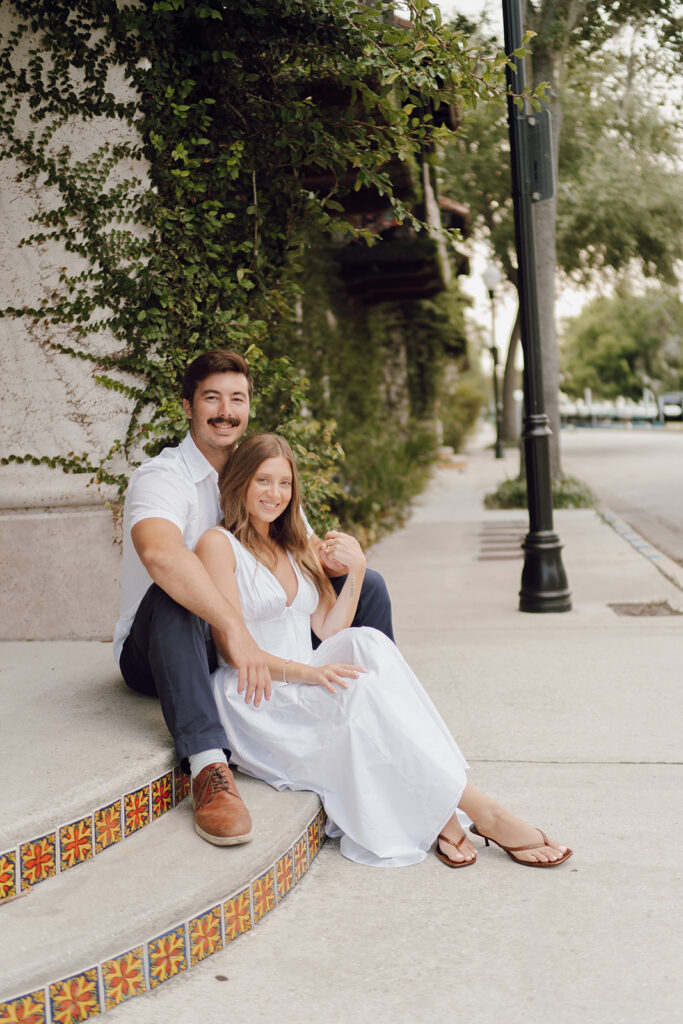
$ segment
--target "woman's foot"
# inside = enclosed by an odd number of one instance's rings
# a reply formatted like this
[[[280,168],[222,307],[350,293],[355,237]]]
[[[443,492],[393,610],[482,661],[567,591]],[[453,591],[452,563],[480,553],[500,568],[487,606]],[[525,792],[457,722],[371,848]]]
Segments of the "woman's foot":
[[[474,820],[478,834],[494,842],[501,847],[514,850],[513,859],[521,863],[536,864],[551,864],[568,859],[568,848],[547,837],[537,828],[530,825],[496,802],[491,801],[490,806],[478,813]],[[534,847],[532,849],[520,850],[524,846]]]
[[[458,866],[462,866],[473,863],[476,859],[476,847],[466,835],[456,820],[455,827],[449,822],[440,835],[437,841],[437,848],[446,860]]]

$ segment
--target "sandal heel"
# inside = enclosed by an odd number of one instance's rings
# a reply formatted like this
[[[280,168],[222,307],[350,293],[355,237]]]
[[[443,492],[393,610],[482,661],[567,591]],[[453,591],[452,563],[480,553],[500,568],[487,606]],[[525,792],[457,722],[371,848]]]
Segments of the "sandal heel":
[[[564,853],[555,861],[540,862],[528,861],[514,855],[519,852],[528,851],[538,849],[541,845],[549,846],[550,844],[545,834],[541,829],[537,829],[542,839],[542,843],[516,847],[508,847],[484,835],[478,829],[474,822],[469,829],[472,834],[481,838],[484,840],[486,847],[492,842],[505,852],[515,863],[525,866],[540,868],[547,868],[559,866],[571,857],[573,851],[567,847]]]

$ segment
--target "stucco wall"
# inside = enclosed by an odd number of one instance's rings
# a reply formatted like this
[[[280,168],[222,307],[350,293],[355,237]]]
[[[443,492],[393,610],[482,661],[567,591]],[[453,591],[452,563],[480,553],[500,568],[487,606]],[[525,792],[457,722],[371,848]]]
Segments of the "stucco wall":
[[[4,579],[0,617],[0,638],[110,637],[117,612],[120,546],[111,543],[117,534],[111,512],[104,504],[113,492],[88,486],[89,475],[71,475],[48,467],[12,464],[0,467],[0,556]],[[0,451],[2,455],[89,453],[95,458],[107,452],[113,440],[125,431],[129,401],[119,394],[105,390],[93,380],[92,365],[49,349],[49,339],[73,344],[68,328],[55,329],[20,318],[0,318],[0,375],[3,383],[0,407]],[[0,307],[34,305],[58,285],[60,267],[76,272],[81,266],[77,258],[55,243],[21,247],[19,242],[37,228],[29,220],[36,211],[48,209],[60,201],[57,193],[39,182],[17,180],[20,167],[9,159],[0,164]],[[76,159],[83,159],[105,142],[119,142],[131,129],[112,120],[100,119],[90,122],[74,121],[57,131],[49,147],[55,153],[68,143]],[[98,351],[112,351],[118,343],[104,331],[88,343]],[[0,28],[4,35],[11,27],[11,13],[4,4],[0,8]],[[128,87],[114,72],[111,82],[122,97]],[[118,170],[117,175],[142,174],[138,163]],[[23,132],[33,128],[25,107],[19,123]]]

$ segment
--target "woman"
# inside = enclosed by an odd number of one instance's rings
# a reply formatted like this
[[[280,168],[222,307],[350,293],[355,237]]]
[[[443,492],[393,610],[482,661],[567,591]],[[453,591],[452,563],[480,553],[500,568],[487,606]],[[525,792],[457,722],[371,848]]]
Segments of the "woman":
[[[366,563],[360,545],[349,536],[333,532],[325,542],[324,558],[348,567],[348,577],[337,599],[307,534],[300,510],[299,482],[290,446],[278,435],[251,435],[232,455],[219,481],[225,527],[215,527],[202,536],[196,551],[218,587],[241,612],[252,635],[265,652],[272,679],[272,698],[256,707],[238,689],[237,672],[224,661],[214,674],[214,694],[238,767],[278,788],[314,790],[321,796],[328,818],[327,834],[341,836],[341,852],[352,860],[377,866],[404,866],[422,861],[437,837],[436,855],[451,868],[473,865],[477,851],[457,818],[458,809],[473,833],[500,846],[517,864],[553,868],[569,858],[572,851],[554,842],[466,782],[467,763],[421,685],[396,648],[384,635],[370,628],[348,628],[354,614]],[[215,632],[216,649],[225,657],[225,636]],[[312,650],[310,628],[324,641],[316,651]]]

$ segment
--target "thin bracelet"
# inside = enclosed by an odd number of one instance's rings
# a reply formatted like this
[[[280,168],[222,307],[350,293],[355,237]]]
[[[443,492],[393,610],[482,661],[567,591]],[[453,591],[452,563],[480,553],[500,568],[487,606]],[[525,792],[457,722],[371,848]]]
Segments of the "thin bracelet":
[[[291,663],[292,659],[286,659],[284,662],[282,672],[282,680],[285,684],[288,682],[286,678],[286,668],[287,664]]]

